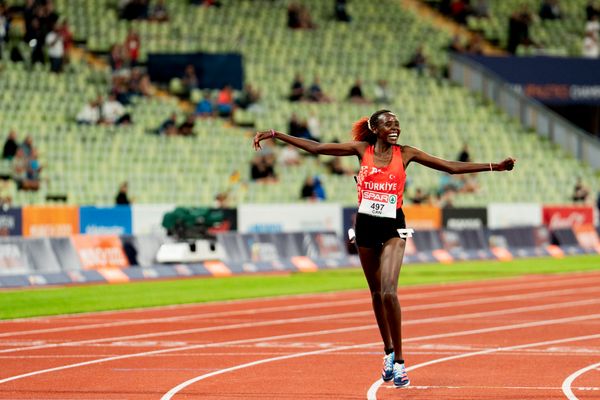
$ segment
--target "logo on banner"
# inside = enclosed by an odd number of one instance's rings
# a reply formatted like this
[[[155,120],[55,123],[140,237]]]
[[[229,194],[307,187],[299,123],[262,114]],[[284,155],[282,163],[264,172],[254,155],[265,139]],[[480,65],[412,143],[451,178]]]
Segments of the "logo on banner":
[[[585,224],[593,224],[593,210],[591,206],[567,206],[563,207],[543,207],[543,222],[551,229],[571,228],[572,227]]]
[[[117,268],[127,267],[129,264],[128,260],[123,250],[121,241],[116,235],[78,235],[72,237],[73,244],[78,254],[84,269]]]
[[[26,261],[24,255],[21,250],[20,246],[12,243],[9,243],[0,245],[0,269],[27,268]]]

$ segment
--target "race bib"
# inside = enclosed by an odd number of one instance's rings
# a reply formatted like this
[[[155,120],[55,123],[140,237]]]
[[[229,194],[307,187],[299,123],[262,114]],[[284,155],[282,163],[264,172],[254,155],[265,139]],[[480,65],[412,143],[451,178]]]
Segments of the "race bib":
[[[362,200],[359,206],[358,212],[360,213],[377,217],[390,218],[396,218],[397,199],[397,195],[392,194],[367,191],[362,191]]]

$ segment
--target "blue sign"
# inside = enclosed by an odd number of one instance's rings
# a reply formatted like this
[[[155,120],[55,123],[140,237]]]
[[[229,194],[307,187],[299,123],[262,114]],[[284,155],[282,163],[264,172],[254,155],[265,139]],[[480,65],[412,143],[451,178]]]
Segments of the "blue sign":
[[[132,234],[132,214],[130,206],[100,207],[87,206],[85,207],[80,207],[80,232],[86,234],[114,234],[118,235],[127,234]]]
[[[0,236],[23,236],[22,225],[22,211],[20,207],[16,208],[5,208],[7,209],[0,208]]]
[[[496,74],[503,80],[513,85],[515,89],[530,97],[534,98],[544,103],[555,104],[600,104],[600,60],[594,59],[537,56],[533,57],[503,57],[469,56],[469,58],[485,67]]]

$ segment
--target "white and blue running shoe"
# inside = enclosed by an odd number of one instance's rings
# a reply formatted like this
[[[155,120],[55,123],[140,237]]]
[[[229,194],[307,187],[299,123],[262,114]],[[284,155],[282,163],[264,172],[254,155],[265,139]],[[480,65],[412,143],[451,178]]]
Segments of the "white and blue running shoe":
[[[391,381],[394,377],[393,371],[394,367],[394,352],[384,356],[383,359],[382,377],[383,381]]]
[[[410,382],[404,364],[394,363],[393,370],[393,376],[394,386],[398,388],[405,387],[409,386]]]

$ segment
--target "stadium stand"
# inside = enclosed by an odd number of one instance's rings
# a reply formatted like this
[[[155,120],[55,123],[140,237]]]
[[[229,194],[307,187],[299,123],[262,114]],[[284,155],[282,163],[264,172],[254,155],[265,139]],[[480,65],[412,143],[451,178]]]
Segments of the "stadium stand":
[[[352,122],[384,106],[397,112],[403,128],[402,141],[444,158],[455,159],[463,144],[468,142],[473,160],[497,161],[511,154],[519,160],[517,174],[478,177],[479,192],[457,196],[454,205],[480,205],[495,201],[536,201],[550,203],[568,201],[572,185],[577,175],[596,188],[598,180],[590,168],[567,156],[562,150],[530,133],[493,107],[442,78],[451,36],[402,8],[400,1],[352,2],[348,5],[352,23],[335,22],[331,3],[319,0],[301,1],[310,11],[317,29],[291,31],[286,24],[286,9],[284,3],[249,1],[223,2],[222,7],[196,7],[183,0],[168,1],[168,22],[123,21],[109,0],[57,0],[57,11],[70,21],[76,40],[93,52],[106,53],[115,42],[122,42],[131,26],[141,34],[140,62],[144,62],[150,52],[239,52],[244,56],[245,79],[261,91],[262,112],[236,114],[237,121],[249,121],[258,129],[272,128],[288,132],[288,121],[293,112],[306,119],[312,114],[319,120],[322,140],[347,140]],[[38,192],[22,192],[12,188],[14,205],[47,203],[48,195],[65,194],[69,204],[113,204],[119,181],[129,181],[131,197],[138,203],[176,203],[184,205],[213,205],[215,194],[229,191],[231,205],[247,202],[298,202],[302,185],[307,175],[320,175],[329,201],[350,205],[357,201],[352,177],[327,174],[325,158],[306,157],[300,166],[277,165],[278,182],[270,185],[248,181],[252,156],[250,139],[253,132],[220,119],[199,119],[194,126],[195,137],[166,137],[149,134],[174,111],[184,118],[176,97],[137,97],[128,108],[134,124],[123,126],[84,126],[75,124],[75,115],[84,103],[109,90],[110,68],[91,65],[82,60],[71,63],[64,74],[55,76],[36,64],[31,71],[25,63],[4,62],[0,77],[0,125],[4,131],[15,129],[20,135],[31,134],[38,145],[44,167],[44,183]],[[297,72],[303,72],[306,82],[318,75],[323,89],[334,99],[331,103],[287,102],[291,81]],[[376,81],[386,79],[393,96],[390,104],[355,104],[344,100],[355,79],[361,79],[366,97],[373,100]],[[433,192],[439,187],[440,174],[414,166],[410,168],[409,193],[419,186]],[[429,67],[424,74],[403,67],[422,43]],[[357,168],[356,159],[343,159],[345,167]]]

